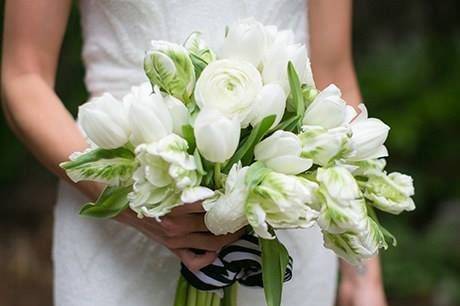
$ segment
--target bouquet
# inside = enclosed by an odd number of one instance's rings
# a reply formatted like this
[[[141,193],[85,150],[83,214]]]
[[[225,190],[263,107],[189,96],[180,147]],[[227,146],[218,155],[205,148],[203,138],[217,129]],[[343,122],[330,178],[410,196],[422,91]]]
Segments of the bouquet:
[[[110,218],[129,208],[136,212],[139,218],[147,217],[159,220],[177,206],[202,200],[206,211],[205,222],[209,230],[216,235],[233,233],[246,226],[247,234],[228,248],[224,248],[214,264],[197,272],[190,271],[183,265],[174,305],[236,305],[236,284],[263,286],[268,306],[280,306],[283,282],[292,276],[292,258],[276,235],[277,231],[319,225],[324,237],[324,245],[352,264],[359,265],[362,260],[375,255],[381,247],[386,249],[389,241],[395,245],[397,241],[378,221],[374,208],[393,214],[414,210],[412,177],[397,172],[386,173],[384,158],[389,155],[384,144],[390,128],[380,120],[369,117],[364,104],[359,105],[360,113],[345,103],[337,86],[330,85],[320,92],[315,86],[305,46],[294,42],[293,32],[263,25],[253,19],[238,21],[226,29],[222,45],[216,50],[209,48],[198,32],[191,33],[183,45],[165,41],[154,41],[145,56],[144,69],[149,82],[133,87],[120,101],[107,93],[80,106],[79,121],[90,145],[86,151],[72,154],[70,160],[60,164],[74,182],[85,180],[100,182],[108,185],[96,202],[84,205],[80,214],[87,216]],[[228,255],[236,249],[247,256],[231,260]]]

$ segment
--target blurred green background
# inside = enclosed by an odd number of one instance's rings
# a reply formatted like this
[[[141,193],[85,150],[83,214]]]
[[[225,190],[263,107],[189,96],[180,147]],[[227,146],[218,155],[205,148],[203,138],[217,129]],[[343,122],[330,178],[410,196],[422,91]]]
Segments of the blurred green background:
[[[456,0],[432,1],[366,1],[355,1],[354,14],[354,52],[358,76],[365,101],[372,115],[381,118],[392,127],[387,144],[391,153],[388,167],[413,175],[415,182],[417,211],[396,217],[382,215],[384,223],[399,239],[399,246],[382,254],[385,285],[391,305],[424,305],[443,306],[460,305],[460,72],[460,3]],[[0,196],[1,200],[0,232],[0,305],[51,305],[52,293],[51,236],[56,180],[41,167],[11,133],[2,117],[0,121]],[[87,95],[83,83],[84,70],[80,58],[81,44],[78,11],[75,5],[71,15],[60,62],[56,90],[73,114]],[[4,1],[0,1],[0,13],[3,17]]]

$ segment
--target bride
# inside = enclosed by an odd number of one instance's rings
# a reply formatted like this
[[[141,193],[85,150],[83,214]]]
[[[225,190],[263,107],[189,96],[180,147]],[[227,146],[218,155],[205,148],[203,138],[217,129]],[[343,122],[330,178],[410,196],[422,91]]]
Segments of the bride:
[[[79,206],[89,199],[95,199],[103,186],[88,183],[74,184],[64,181],[68,178],[57,165],[68,157],[71,152],[84,150],[87,145],[75,122],[53,90],[59,53],[72,0],[10,0],[6,3],[2,71],[2,85],[5,114],[13,130],[44,165],[61,178],[55,215],[53,256],[54,260],[55,304],[59,306],[172,305],[180,260],[192,269],[198,269],[212,262],[221,247],[238,239],[238,234],[214,236],[207,231],[203,221],[203,212],[200,203],[180,207],[160,223],[148,218],[139,220],[131,212],[125,212],[115,220],[95,220],[78,217]],[[163,39],[181,43],[192,30],[201,31],[211,46],[216,45],[223,36],[223,27],[239,19],[252,16],[265,24],[276,24],[280,29],[294,29],[298,41],[309,41],[312,65],[317,85],[320,89],[332,82],[342,87],[344,98],[355,107],[361,99],[351,59],[351,0],[251,0],[80,0],[84,43],[83,54],[86,70],[86,85],[92,97],[107,91],[118,97],[132,86],[145,81],[142,66],[142,60],[150,39]],[[302,305],[323,306],[335,304],[337,261],[333,254],[322,246],[321,234],[317,228],[288,231],[280,237],[290,251],[295,263],[293,279],[284,286],[283,305]],[[338,293],[338,303],[342,306],[386,306],[381,280],[378,258],[367,261],[362,273],[341,262],[342,275]],[[264,304],[263,290],[240,287],[239,305],[255,306]],[[198,256],[190,248],[206,250]]]

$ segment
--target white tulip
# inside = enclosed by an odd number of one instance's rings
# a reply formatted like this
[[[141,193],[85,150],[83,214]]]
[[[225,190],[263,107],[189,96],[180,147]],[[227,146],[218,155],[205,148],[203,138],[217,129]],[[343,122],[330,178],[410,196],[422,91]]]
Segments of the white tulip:
[[[205,216],[205,222],[208,229],[215,235],[221,235],[235,232],[248,224],[245,212],[246,199],[248,195],[248,189],[245,181],[246,173],[249,167],[244,167],[242,168],[240,164],[234,164],[227,177],[225,184],[224,193],[219,193],[216,197],[206,200],[203,204],[203,206],[207,212]]]
[[[133,144],[138,145],[144,143],[149,143],[157,141],[172,133],[173,127],[173,121],[167,106],[164,102],[163,97],[158,93],[152,93],[149,83],[145,83],[140,86],[133,87],[130,93],[124,97],[124,101],[129,108],[128,115],[132,131],[131,140]]]
[[[351,144],[353,151],[348,154],[347,159],[351,161],[356,161],[370,159],[374,159],[388,156],[388,152],[384,144],[389,132],[390,127],[377,118],[368,118],[368,113],[365,105],[361,103],[358,107],[361,109],[361,113],[351,122],[350,126],[352,131]]]
[[[414,195],[413,179],[409,176],[396,172],[391,173],[387,175],[385,172],[379,171],[371,171],[367,173],[367,181],[361,183],[364,189],[364,195],[369,201],[370,199],[372,205],[383,211],[394,214],[398,214],[404,211],[411,211],[415,209],[415,205],[413,199],[410,197]]]
[[[243,127],[250,123],[254,127],[266,117],[270,115],[276,115],[275,121],[273,123],[271,127],[275,127],[281,120],[283,116],[286,106],[286,102],[287,96],[283,89],[280,85],[276,84],[266,84],[262,89],[257,96],[252,106],[251,110],[249,114],[244,120],[242,124]]]
[[[278,229],[289,228],[304,228],[312,226],[315,222],[319,213],[313,207],[317,205],[316,191],[319,185],[304,178],[270,171],[263,178],[260,184],[253,188],[249,194],[246,206],[246,213],[248,221],[258,236],[267,239],[273,238],[268,229],[268,225]]]
[[[311,104],[306,109],[303,121],[303,125],[314,125],[321,126],[328,129],[341,126],[351,121],[356,116],[356,112],[352,106],[346,104],[346,103],[341,97],[341,92],[339,88],[332,84],[331,84],[318,94]]]
[[[289,31],[281,31],[276,33],[272,39],[272,43],[268,48],[263,61],[262,68],[263,66],[262,73],[264,83],[279,83],[288,94],[290,90],[287,71],[288,62],[292,61],[295,68],[299,76],[301,84],[307,84],[315,88],[310,65],[310,61],[307,55],[307,50],[305,45],[297,44],[293,44],[292,41],[293,34]]]
[[[195,76],[194,67],[187,51],[184,47],[176,44],[165,41],[151,41],[152,49],[147,52],[144,61],[144,69],[147,76],[152,84],[158,86],[169,94],[175,96],[183,101],[188,102],[193,92],[195,81]]]
[[[366,225],[363,230],[357,233],[350,232],[339,234],[332,234],[323,231],[324,239],[324,246],[334,251],[339,256],[344,259],[349,263],[353,265],[357,265],[361,264],[362,260],[372,257],[378,253],[379,248],[387,249],[387,244],[385,241],[383,233],[380,230],[378,226],[372,219],[368,218]]]
[[[319,126],[303,126],[302,131],[299,135],[302,145],[302,157],[312,159],[315,164],[325,166],[341,158],[350,151],[350,147],[349,143],[350,139],[350,129],[344,126],[335,128],[329,130]]]
[[[254,19],[250,18],[236,22],[229,27],[227,32],[221,49],[219,53],[220,58],[226,58],[246,61],[257,67],[259,66],[266,50],[267,38],[265,27]]]
[[[173,132],[178,135],[183,136],[182,127],[190,123],[190,117],[189,112],[187,108],[183,102],[172,96],[168,95],[163,99],[166,105],[169,110],[173,123]]]
[[[200,111],[194,122],[194,129],[197,147],[202,155],[204,157],[209,161],[217,163],[221,163],[229,159],[233,155],[237,148],[240,136],[240,122],[235,118],[229,118],[225,116],[217,110],[209,109],[205,108]]]
[[[99,147],[106,149],[113,149],[122,146],[128,142],[130,131],[126,110],[121,102],[117,100],[110,94],[104,94],[103,96],[95,98],[79,107],[79,123],[89,139]]]
[[[184,47],[192,54],[199,57],[207,63],[209,63],[215,60],[216,56],[213,51],[209,48],[205,41],[201,38],[201,33],[199,32],[193,32],[187,39],[184,44]]]
[[[130,201],[129,205],[140,217],[145,216],[150,217],[159,218],[170,212],[175,206],[182,205],[184,200],[192,201],[200,200],[213,195],[212,191],[200,186],[201,178],[197,170],[197,166],[194,157],[187,153],[188,145],[184,139],[174,134],[171,134],[158,141],[153,143],[139,145],[136,149],[136,158],[139,166],[133,176],[134,181],[133,190],[128,197]]]
[[[247,116],[251,109],[253,103],[262,88],[262,82],[260,74],[254,66],[246,62],[226,59],[227,60],[218,60],[211,63],[205,68],[197,82],[195,92],[195,98],[196,102],[200,108],[205,108],[216,109],[226,116],[237,117],[240,122]]]
[[[332,233],[343,233],[349,231],[359,232],[366,226],[367,214],[366,204],[362,194],[356,181],[348,170],[339,166],[328,168],[318,168],[316,178],[319,183],[319,193],[322,199],[322,204],[321,213],[318,222],[321,228],[326,231]]]
[[[300,157],[302,150],[301,144],[299,138],[293,133],[279,130],[259,143],[255,146],[254,153],[255,159],[264,162],[265,165],[275,171],[286,174],[291,174],[295,175],[307,171],[312,165],[312,160],[310,159]]]

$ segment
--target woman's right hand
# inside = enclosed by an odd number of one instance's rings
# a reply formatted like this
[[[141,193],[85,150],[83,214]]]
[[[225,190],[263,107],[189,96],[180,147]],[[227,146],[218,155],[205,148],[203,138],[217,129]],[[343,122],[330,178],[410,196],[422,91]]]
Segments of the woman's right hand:
[[[133,211],[127,209],[117,217],[118,221],[133,227],[145,234],[149,238],[163,245],[173,252],[190,270],[196,271],[210,264],[214,261],[222,247],[239,239],[244,234],[244,229],[232,234],[217,236],[209,232],[204,222],[204,210],[200,201],[195,203],[188,203],[175,208],[166,216],[159,221],[153,218],[147,218],[139,219]],[[201,250],[198,254],[192,250]]]

